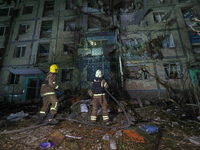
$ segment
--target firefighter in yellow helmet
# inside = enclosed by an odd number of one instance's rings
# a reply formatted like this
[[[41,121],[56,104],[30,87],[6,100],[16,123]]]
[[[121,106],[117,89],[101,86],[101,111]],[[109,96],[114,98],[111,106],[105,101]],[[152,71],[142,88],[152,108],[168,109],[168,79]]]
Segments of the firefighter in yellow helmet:
[[[55,90],[58,90],[60,93],[61,89],[60,86],[57,85],[55,81],[56,77],[56,73],[57,74],[59,69],[57,65],[55,64],[54,64],[50,66],[50,69],[48,73],[44,76],[43,81],[41,87],[40,93],[42,98],[43,98],[43,105],[40,111],[39,118],[38,116],[37,124],[41,124],[42,123],[45,116],[48,111],[49,106],[51,103],[50,112],[48,115],[48,117],[46,123],[51,124],[57,124],[58,122],[57,120],[53,119],[55,114],[57,113],[58,104],[58,100],[56,96]]]
[[[107,102],[104,90],[104,88],[108,88],[108,85],[104,78],[103,80],[102,73],[102,71],[101,70],[97,70],[95,74],[95,77],[93,81],[92,93],[90,89],[88,92],[90,96],[93,94],[93,98],[92,103],[93,107],[91,115],[91,122],[96,122],[97,116],[98,106],[99,102],[102,108],[103,123],[104,122],[110,121],[109,120],[109,118],[107,110]]]

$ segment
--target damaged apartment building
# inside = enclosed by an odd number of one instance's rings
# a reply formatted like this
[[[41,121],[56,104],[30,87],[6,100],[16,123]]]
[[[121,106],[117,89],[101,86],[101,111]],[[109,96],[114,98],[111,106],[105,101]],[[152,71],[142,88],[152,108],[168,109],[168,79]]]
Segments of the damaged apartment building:
[[[92,85],[92,79],[97,69],[103,70],[104,77],[109,84],[109,89],[113,95],[121,94],[124,98],[134,99],[135,98],[154,100],[165,98],[167,94],[165,85],[173,88],[188,91],[191,85],[200,87],[200,69],[199,65],[200,53],[200,20],[200,5],[199,0],[32,0],[8,1],[0,0],[0,62],[1,66],[0,79],[0,99],[12,102],[40,99],[40,88],[44,73],[48,72],[50,65],[57,64],[59,68],[57,79],[58,84],[61,85],[63,91],[69,89],[72,91],[84,89],[89,90]]]

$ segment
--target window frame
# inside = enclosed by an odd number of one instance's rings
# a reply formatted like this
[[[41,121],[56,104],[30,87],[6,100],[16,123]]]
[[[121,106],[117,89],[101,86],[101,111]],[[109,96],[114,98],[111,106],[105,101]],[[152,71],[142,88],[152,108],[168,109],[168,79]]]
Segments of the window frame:
[[[150,80],[150,77],[148,73],[143,72],[142,76],[144,76],[144,78],[140,79],[141,77],[137,79],[125,77],[125,80],[130,81],[142,80],[143,81]],[[127,71],[128,69],[128,67],[138,67],[139,70],[139,68],[137,64],[126,64],[125,69],[127,69],[123,71],[125,72],[123,73],[128,74],[130,75],[131,71]],[[147,64],[145,63],[139,63],[139,64],[141,67],[146,66],[145,68],[149,73],[149,68]],[[146,80],[145,77],[145,76],[147,76]],[[134,70],[133,72],[135,72]]]
[[[52,34],[53,20],[45,20],[41,22],[41,31],[40,31],[40,38],[51,38],[51,34]],[[45,22],[49,22],[48,27],[49,27],[49,30],[45,30],[43,29],[46,24],[45,24]],[[45,34],[45,33],[50,32],[50,34]],[[51,29],[49,24],[51,23]],[[47,35],[47,37],[45,37],[44,35]],[[51,30],[49,31],[49,30]],[[46,32],[44,33],[44,32]],[[51,31],[51,32],[50,31]],[[49,36],[49,37],[48,37]]]
[[[74,18],[74,19],[70,19],[70,20],[64,20],[64,28],[63,31],[71,31],[69,26],[71,26],[71,28],[75,30],[76,27],[76,19]],[[66,27],[68,27],[69,30],[66,30]],[[74,25],[73,27],[72,25]],[[71,25],[71,24],[73,24]],[[75,24],[75,25],[74,24]]]
[[[23,15],[28,15],[33,13],[33,5],[26,5],[23,7],[22,14]],[[25,7],[32,7],[32,9],[31,13],[25,13],[26,10],[24,9],[28,9]]]
[[[3,55],[2,50],[3,48],[5,51],[5,47],[1,47],[0,45],[0,60],[3,59]],[[2,55],[2,56],[1,57],[1,55]]]
[[[28,34],[27,30],[30,29],[30,24],[20,24],[19,29],[19,35],[21,35]],[[20,34],[20,29],[21,31],[22,26],[25,26],[25,32]],[[29,28],[26,27],[29,26]]]
[[[50,1],[45,1],[44,4],[43,11],[43,15],[41,16],[45,17],[49,17],[52,15],[45,14],[48,13],[48,11],[53,11],[53,15],[54,15],[55,3],[55,1],[53,0],[48,0]],[[49,6],[47,6],[47,3],[52,3],[53,1],[53,5]],[[54,9],[46,10],[46,13],[45,10],[45,9],[49,8],[48,7],[52,7]]]
[[[72,8],[76,9],[75,3],[76,5],[76,0],[67,0],[65,3],[65,10],[72,9],[74,9]]]
[[[72,54],[67,52],[69,51],[64,51],[65,47],[65,45],[70,45],[74,44],[73,45],[73,48],[75,48],[75,43],[73,42],[64,42],[63,45],[62,53],[65,55]],[[72,47],[72,46],[69,46],[71,47]]]
[[[8,78],[8,85],[19,84],[20,79],[20,75],[16,74],[12,73],[13,72],[10,72]],[[18,81],[14,83],[14,81],[13,77],[13,75],[15,79],[15,74],[16,76],[16,81]],[[13,81],[13,83],[10,82]]]
[[[164,38],[162,41],[162,47],[161,48],[173,48],[171,49],[175,48],[175,46],[174,39],[172,34],[168,34],[170,35],[166,35],[160,36]],[[169,47],[164,47],[163,44],[164,41],[167,40],[168,36],[169,38],[169,43],[170,41],[169,46]],[[170,46],[171,44],[173,46],[171,47]],[[158,37],[159,39],[159,36]],[[168,45],[168,44],[167,43],[167,45]]]
[[[25,57],[26,47],[26,45],[19,45],[18,47],[17,45],[14,51],[13,58],[20,58]],[[19,47],[21,47],[20,52],[20,56],[18,57],[16,56],[18,48]],[[23,51],[23,47],[25,47],[24,54],[22,57]]]
[[[166,15],[166,11],[154,11],[153,14],[154,22],[157,23],[166,22],[166,20],[161,21],[162,18]],[[159,13],[164,13],[164,15],[162,15]],[[155,16],[159,15],[158,18]],[[157,20],[158,21],[155,20],[156,18]],[[158,13],[157,15],[155,14]]]
[[[8,11],[7,15],[3,16],[0,15],[0,17],[10,16],[11,14],[11,9],[15,8],[13,7],[4,7],[0,8],[1,9],[8,9]]]
[[[180,63],[173,62],[175,63],[163,63],[163,68],[165,76],[165,79],[182,79],[182,71]],[[177,78],[171,78],[170,76],[171,74],[170,70],[171,72],[171,67],[172,65],[176,65],[176,67],[177,71],[176,69],[177,74]],[[168,73],[166,73],[167,71],[167,69],[164,68],[166,68],[165,65],[168,65],[168,69]],[[177,72],[181,71],[180,72],[180,73]]]
[[[10,27],[7,25],[3,25],[5,26],[0,26],[0,28],[4,28],[4,30],[3,35],[0,35],[0,36],[4,36],[7,35],[6,32],[7,30],[5,29]]]
[[[74,68],[62,68],[60,69],[59,78],[59,82],[62,83],[72,83],[74,79]],[[67,72],[71,70],[72,70],[72,76],[70,72],[68,73],[67,74],[70,74],[70,79],[68,81],[64,81],[62,80],[63,72],[65,69]],[[67,76],[68,75],[66,75],[66,76]]]
[[[107,41],[107,42],[106,46],[109,42],[108,39],[96,39],[94,40],[87,40],[87,44],[88,46],[87,47],[93,48],[97,47],[101,47],[105,45],[101,44],[104,42],[102,41]],[[91,45],[90,42],[94,42],[92,43],[96,42],[100,42],[100,45],[94,46]],[[96,44],[95,43],[95,45],[96,45]]]

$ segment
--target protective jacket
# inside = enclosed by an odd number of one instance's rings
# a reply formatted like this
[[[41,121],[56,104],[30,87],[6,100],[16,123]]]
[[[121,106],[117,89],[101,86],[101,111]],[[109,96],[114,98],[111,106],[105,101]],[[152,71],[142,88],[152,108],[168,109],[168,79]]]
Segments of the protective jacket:
[[[104,88],[108,88],[108,84],[106,82],[103,78],[104,77],[95,77],[93,81],[93,86],[92,90],[93,94],[93,98],[92,103],[93,107],[91,115],[91,121],[94,122],[95,122],[97,118],[98,104],[100,104],[102,108],[102,114],[104,123],[105,122],[109,120],[107,109],[107,102],[104,90]]]
[[[55,80],[56,78],[56,74],[49,72],[44,76],[43,80],[40,93],[41,93],[41,97],[43,97],[49,95],[55,95],[56,93],[55,94],[55,89],[57,89],[60,87],[56,84]]]

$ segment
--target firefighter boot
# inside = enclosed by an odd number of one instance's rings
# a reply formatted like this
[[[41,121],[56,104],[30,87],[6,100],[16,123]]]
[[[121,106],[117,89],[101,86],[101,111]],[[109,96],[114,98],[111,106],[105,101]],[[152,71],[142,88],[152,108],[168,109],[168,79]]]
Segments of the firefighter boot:
[[[52,117],[54,117],[54,114],[51,113],[50,112],[46,121],[47,124],[58,124],[58,120],[56,120]]]
[[[44,119],[44,117],[47,115],[43,114],[39,114],[36,124],[38,125],[42,123],[43,123]]]

